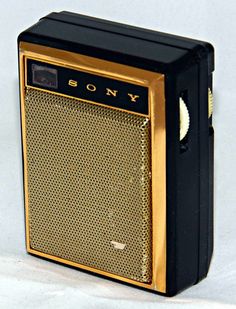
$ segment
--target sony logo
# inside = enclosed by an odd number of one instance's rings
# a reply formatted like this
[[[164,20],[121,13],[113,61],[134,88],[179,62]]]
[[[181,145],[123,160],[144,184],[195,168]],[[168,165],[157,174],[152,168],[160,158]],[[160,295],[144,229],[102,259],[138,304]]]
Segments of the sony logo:
[[[118,90],[107,88],[105,88],[105,95],[108,96],[117,97],[118,93]],[[137,102],[138,98],[139,100],[139,95],[136,95],[131,93],[127,93],[127,97],[129,98],[131,102]],[[96,85],[92,84],[87,84],[86,86],[86,90],[92,92],[98,91]],[[79,85],[78,81],[70,79],[68,82],[68,85],[71,87],[77,88]]]

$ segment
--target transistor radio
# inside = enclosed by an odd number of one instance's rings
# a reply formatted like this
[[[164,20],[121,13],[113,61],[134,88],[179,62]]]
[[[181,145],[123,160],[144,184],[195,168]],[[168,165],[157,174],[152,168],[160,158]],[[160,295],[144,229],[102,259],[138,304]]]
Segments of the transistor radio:
[[[214,48],[207,43],[66,12],[49,14],[18,37],[19,55],[23,162],[27,252],[32,254],[166,295],[171,296],[196,283],[207,275],[213,249],[213,139],[212,116],[212,74],[214,67]]]

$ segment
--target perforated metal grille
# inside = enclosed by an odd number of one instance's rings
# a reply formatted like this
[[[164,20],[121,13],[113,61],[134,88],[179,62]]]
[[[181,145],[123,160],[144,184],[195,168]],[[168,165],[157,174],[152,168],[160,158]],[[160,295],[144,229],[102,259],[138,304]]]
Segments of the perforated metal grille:
[[[29,213],[30,241],[31,248],[45,253],[78,263],[143,282],[151,282],[151,191],[150,180],[151,176],[150,157],[150,123],[147,118],[127,113],[32,89],[27,89],[26,94],[25,105],[26,127]]]

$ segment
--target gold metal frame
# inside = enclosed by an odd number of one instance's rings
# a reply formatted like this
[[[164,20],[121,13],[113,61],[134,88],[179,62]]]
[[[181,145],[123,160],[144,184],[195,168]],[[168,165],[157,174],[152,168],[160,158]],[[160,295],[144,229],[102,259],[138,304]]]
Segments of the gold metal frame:
[[[24,172],[25,208],[26,232],[26,246],[29,253],[33,254],[76,267],[142,287],[164,293],[166,292],[166,137],[165,114],[165,101],[164,88],[165,84],[164,75],[128,66],[62,50],[47,47],[29,43],[21,42],[19,54],[20,60],[21,111],[22,123],[23,156]],[[140,282],[100,270],[47,254],[34,250],[30,246],[28,198],[27,159],[25,118],[25,109],[24,105],[25,99],[25,89],[27,85],[25,62],[26,58],[34,59],[103,76],[147,87],[149,88],[149,115],[151,123],[152,187],[152,268],[152,282],[149,284]],[[96,104],[96,102],[89,102]]]

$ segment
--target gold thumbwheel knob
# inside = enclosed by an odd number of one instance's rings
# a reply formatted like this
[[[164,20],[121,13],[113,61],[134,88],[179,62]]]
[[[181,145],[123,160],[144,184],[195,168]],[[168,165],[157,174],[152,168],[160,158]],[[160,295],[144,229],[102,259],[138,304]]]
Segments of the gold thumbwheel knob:
[[[184,139],[184,138],[187,134],[189,129],[190,123],[190,118],[188,110],[186,105],[183,99],[180,96],[179,102],[180,120],[180,141]]]
[[[213,96],[212,92],[210,88],[208,88],[208,117],[209,119],[212,115],[213,111]]]

